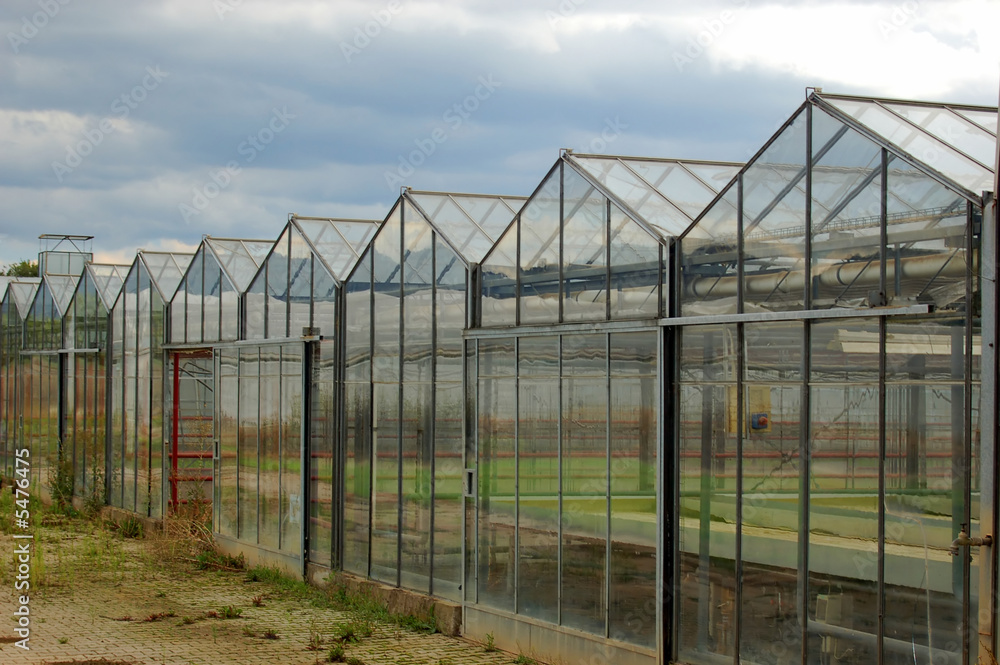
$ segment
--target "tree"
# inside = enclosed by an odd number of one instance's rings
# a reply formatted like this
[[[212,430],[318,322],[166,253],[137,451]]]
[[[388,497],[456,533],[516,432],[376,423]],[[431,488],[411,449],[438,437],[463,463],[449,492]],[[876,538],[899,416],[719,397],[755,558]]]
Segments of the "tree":
[[[8,266],[6,270],[3,274],[6,276],[21,277],[39,277],[39,267],[37,262],[33,262],[23,258],[22,260],[12,265]]]

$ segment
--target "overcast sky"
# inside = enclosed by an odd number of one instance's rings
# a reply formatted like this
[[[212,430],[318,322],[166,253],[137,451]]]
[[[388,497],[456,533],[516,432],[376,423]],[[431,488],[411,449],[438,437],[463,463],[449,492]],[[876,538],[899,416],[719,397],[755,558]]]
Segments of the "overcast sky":
[[[289,214],[383,219],[401,187],[528,196],[564,147],[581,152],[745,161],[803,101],[807,85],[831,92],[996,105],[1000,72],[1000,3],[970,0],[876,2],[560,0],[404,0],[361,2],[346,0],[0,0],[0,265],[37,256],[40,233],[94,235],[95,260],[131,263],[137,248],[193,251],[203,236],[275,239]]]

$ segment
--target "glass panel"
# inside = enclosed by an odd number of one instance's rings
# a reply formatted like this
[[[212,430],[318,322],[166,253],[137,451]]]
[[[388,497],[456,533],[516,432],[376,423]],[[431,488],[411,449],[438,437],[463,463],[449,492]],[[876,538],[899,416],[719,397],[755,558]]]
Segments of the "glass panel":
[[[802,323],[748,324],[744,328],[746,376],[743,399],[742,498],[742,552],[743,569],[740,646],[741,657],[756,663],[782,664],[799,662],[801,658],[801,626],[804,618],[798,616],[798,592],[800,501],[800,444],[802,416],[802,361],[804,340]]]
[[[608,284],[607,279],[607,199],[572,169],[564,169],[563,216],[563,321],[607,319]]]
[[[478,599],[481,604],[514,612],[515,557],[516,496],[515,417],[517,406],[515,347],[513,339],[479,341],[479,386],[478,397],[479,457],[478,476],[479,520]]]
[[[212,254],[204,253],[204,293],[203,314],[204,318],[203,329],[203,340],[208,341],[220,341],[220,320],[222,313],[222,303],[221,298],[223,289],[229,286],[228,278],[223,275],[222,270],[217,261]],[[235,318],[237,314],[236,310],[232,310],[231,315]]]
[[[280,338],[288,336],[289,326],[289,317],[288,308],[291,301],[291,296],[289,290],[289,254],[290,238],[293,232],[290,227],[286,227],[286,231],[275,245],[270,256],[267,260],[267,317],[267,322],[266,334],[267,338]]]
[[[337,328],[336,313],[337,283],[320,261],[314,261],[313,288],[313,296],[314,304],[312,326],[318,329],[320,334],[330,337],[335,337]]]
[[[344,489],[343,566],[346,571],[365,576],[369,574],[369,549],[372,445],[371,376],[371,252],[367,252],[345,287],[345,308],[352,315],[345,317],[345,385],[344,389],[346,437],[344,459]]]
[[[967,108],[949,107],[954,112],[974,122],[995,135],[998,129],[997,115],[996,111],[976,110]]]
[[[593,177],[621,200],[644,220],[656,228],[665,236],[679,236],[691,223],[693,218],[669,201],[662,192],[634,172],[626,161],[615,158],[574,158],[575,162],[581,164],[587,171]],[[656,174],[645,168],[646,175],[658,176],[663,174]],[[706,203],[711,200],[712,196],[706,196]]]
[[[430,592],[430,582],[428,564],[431,552],[431,501],[432,497],[433,417],[431,406],[432,383],[407,382],[403,386],[403,412],[401,448],[401,482],[402,492],[399,506],[402,530],[400,538],[401,546],[400,572],[402,586],[426,593]]]
[[[260,367],[259,350],[255,348],[244,348],[239,351],[239,457],[238,461],[239,529],[239,540],[250,543],[256,543],[258,538],[258,487],[260,420],[260,390],[259,371]]]
[[[805,174],[807,125],[805,112],[801,111],[792,122],[747,169],[743,177],[744,277],[744,311],[753,311],[758,307],[771,311],[798,309],[803,306],[804,291],[801,277],[805,247]]]
[[[462,549],[463,472],[466,441],[463,426],[464,391],[462,382],[464,369],[462,331],[465,327],[466,273],[464,266],[447,246],[438,240],[436,244],[436,260],[438,279],[436,295],[435,401],[434,444],[434,576],[432,583],[432,593],[457,601],[462,599],[461,585],[463,572]],[[450,268],[442,276],[442,265]]]
[[[812,231],[813,235],[812,294],[814,308],[845,306],[867,306],[878,301],[881,221],[881,148],[877,145],[819,109],[813,109],[814,161],[812,176]]]
[[[560,183],[562,167],[549,175],[523,210],[519,219],[520,235],[519,287],[520,297],[520,324],[558,322],[559,318],[558,302],[560,286],[559,276],[560,256]]]
[[[282,409],[281,392],[281,384],[279,372],[280,356],[280,346],[261,346],[260,351],[260,370],[259,383],[260,389],[259,422],[259,471],[258,476],[259,498],[259,544],[275,550],[279,549],[279,529],[281,521],[280,490],[280,472],[281,468],[280,445]]]
[[[675,206],[685,213],[688,219],[678,231],[671,235],[677,236],[690,225],[690,221],[698,217],[704,209],[738,172],[740,167],[736,165],[714,164],[709,163],[696,165],[680,162],[623,159],[622,161],[653,186]],[[691,169],[700,167],[700,175],[696,175]]]
[[[239,498],[238,493],[239,451],[239,409],[240,405],[239,352],[235,349],[221,349],[217,351],[219,374],[219,387],[218,398],[219,410],[217,414],[220,450],[216,476],[217,480],[215,512],[219,517],[218,530],[222,535],[234,538],[238,537]]]
[[[461,382],[439,382],[435,386],[434,491],[434,540],[432,593],[458,602],[462,600],[461,586],[463,573],[462,546],[463,457],[465,445],[462,415],[463,403],[463,387]]]
[[[809,625],[814,628],[808,642],[809,661],[821,661],[836,653],[841,662],[868,663],[876,661],[874,638],[878,628],[877,596],[879,451],[878,344],[879,335],[877,321],[855,320],[813,324],[811,352],[810,474],[809,525]],[[852,640],[823,633],[827,626],[843,627],[871,635],[871,639]]]
[[[266,293],[266,285],[267,275],[263,268],[244,295],[245,305],[245,315],[246,339],[263,339],[265,335]]]
[[[192,343],[197,343],[203,341],[203,304],[204,282],[204,249],[196,255],[186,278],[187,301],[186,334],[186,340]]]
[[[413,198],[443,235],[453,243],[463,257],[470,257],[469,260],[475,260],[472,256],[482,257],[492,245],[493,239],[487,238],[483,231],[449,194],[415,194]]]
[[[433,296],[432,287],[434,282],[433,251],[434,236],[429,225],[408,204],[405,214],[405,263],[402,273],[404,284],[403,317],[405,326],[402,332],[403,360],[403,379],[408,382],[413,381],[430,382],[432,378],[432,331]]]
[[[518,566],[517,572],[518,613],[555,623],[558,619],[559,489],[559,379],[521,378],[519,383],[518,424]]]
[[[738,198],[735,184],[705,214],[696,226],[692,227],[681,243],[681,312],[682,316],[735,313],[737,309],[737,235],[739,231],[737,208]]]
[[[989,169],[976,163],[954,150],[951,146],[913,126],[873,101],[849,99],[826,98],[830,103],[914,157],[974,193],[991,189],[994,176]],[[995,160],[991,158],[986,164],[992,164]]]
[[[562,625],[604,636],[607,612],[608,466],[608,397],[606,335],[581,335],[563,337],[562,422],[562,479],[560,491],[561,502],[562,562],[561,579]]]
[[[303,522],[301,456],[302,452],[302,418],[303,414],[302,393],[303,376],[302,349],[300,345],[284,345],[281,350],[281,426],[280,447],[280,509],[279,514],[280,550],[287,553],[300,554],[302,549]]]
[[[379,380],[389,382],[399,380],[399,348],[401,332],[399,319],[400,313],[400,301],[401,265],[400,256],[402,225],[399,205],[381,227],[374,241],[374,253],[373,268],[375,293],[374,311],[375,315],[374,332],[375,338],[374,361],[374,371]]]
[[[228,278],[223,278],[220,299],[220,314],[221,328],[218,339],[222,341],[237,341],[240,337],[240,294],[229,281]]]
[[[735,619],[735,492],[737,420],[735,408],[736,326],[691,326],[681,330],[680,386],[679,519],[679,565],[681,584],[679,591],[679,650],[683,658],[702,659],[698,654],[733,655]]]
[[[299,336],[303,328],[312,325],[311,316],[312,308],[311,302],[313,274],[313,258],[312,251],[307,243],[297,231],[290,231],[291,241],[288,296],[289,304],[288,336]],[[322,273],[322,268],[317,269]],[[273,321],[273,317],[268,318]]]
[[[949,146],[953,147],[985,165],[992,166],[996,160],[996,138],[980,126],[946,109],[896,103],[886,103],[886,107],[908,119]],[[996,132],[995,121],[991,131]]]
[[[967,271],[969,263],[966,250],[968,226],[966,200],[962,198],[908,166],[895,160],[889,174],[888,182],[890,207],[887,228],[887,289],[891,300],[901,304],[907,302],[930,303],[937,309],[964,309]]]
[[[369,425],[371,413],[370,384],[353,382],[345,384],[346,422],[347,427],[344,473],[344,570],[363,576],[369,575],[369,548],[371,481],[371,441],[372,433]]]
[[[371,577],[392,584],[397,584],[398,566],[400,485],[399,384],[375,384],[375,416],[376,430],[373,434],[374,493],[372,511],[371,558]]]
[[[656,317],[659,313],[660,249],[660,243],[651,236],[616,206],[612,204],[610,209],[611,261],[611,319]]]
[[[453,195],[451,198],[478,224],[477,233],[472,236],[472,241],[468,246],[463,248],[463,256],[470,262],[480,262],[509,225],[526,199],[511,197],[494,197]]]
[[[609,584],[610,638],[655,648],[657,619],[656,584],[657,524],[656,494],[658,393],[656,381],[657,361],[657,333],[610,334],[610,462],[611,498]]]
[[[961,558],[942,555],[964,523],[969,467],[965,460],[964,406],[965,342],[963,320],[911,321],[891,319],[887,321],[887,363],[891,368],[886,388],[885,516],[886,542],[886,605],[893,608],[885,624],[885,637],[905,643],[935,648],[934,660],[952,658],[957,662],[961,659],[961,646],[953,637],[961,632],[961,607],[963,599]],[[913,662],[902,652],[887,647],[886,663]],[[972,508],[973,525],[969,533],[979,535],[978,509]]]
[[[497,243],[481,267],[482,293],[480,300],[481,322],[484,327],[499,326],[508,326],[515,322],[517,317],[516,264],[519,223],[512,226]]]
[[[309,412],[309,560],[323,566],[330,567],[333,548],[333,462],[334,441],[337,437],[337,418],[334,410],[335,386],[334,380],[337,372],[335,344],[333,340],[324,340],[312,347],[312,401]]]

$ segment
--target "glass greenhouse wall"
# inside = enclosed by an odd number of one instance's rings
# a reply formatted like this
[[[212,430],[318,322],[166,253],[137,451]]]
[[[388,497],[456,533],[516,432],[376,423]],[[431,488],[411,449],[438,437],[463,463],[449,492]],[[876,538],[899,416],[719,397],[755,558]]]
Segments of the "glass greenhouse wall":
[[[404,191],[345,285],[345,362],[344,390],[346,434],[343,473],[343,569],[387,583],[460,601],[463,581],[463,478],[466,451],[465,356],[462,332],[469,324],[471,264],[479,261],[523,204],[523,198]]]
[[[378,227],[374,221],[326,219],[292,216],[245,289],[241,343],[215,346],[215,375],[218,379],[216,432],[219,444],[215,473],[215,532],[224,540],[302,571],[306,560],[328,568],[333,560],[334,530],[338,519],[333,487],[335,472],[333,450],[339,432],[335,392],[340,280],[351,270]]]
[[[14,478],[15,452],[21,443],[21,406],[24,400],[21,381],[22,363],[20,355],[23,347],[24,318],[27,314],[40,280],[36,278],[20,278],[16,281],[2,277],[3,296],[0,300],[0,397],[0,439],[3,457],[3,475],[7,478]],[[32,480],[39,480],[36,473]]]
[[[73,459],[74,493],[82,497],[99,487],[101,453],[111,505],[156,518],[184,500],[180,453],[198,455],[190,474],[212,483],[214,534],[223,548],[318,579],[335,569],[463,605],[463,633],[549,660],[627,663],[908,663],[986,663],[997,648],[996,547],[957,537],[997,535],[997,395],[1000,292],[995,284],[1000,248],[994,199],[998,109],[813,94],[746,165],[563,153],[529,199],[404,190],[383,223],[292,217],[276,243],[207,238],[195,256],[141,252],[129,271],[90,263],[82,273],[0,283],[0,470],[10,479],[16,447],[31,448],[35,481],[52,482],[42,462]],[[64,265],[51,251],[45,265]]]
[[[661,512],[658,506],[661,411],[660,333],[656,321],[670,311],[669,245],[740,170],[737,164],[565,154],[561,157],[483,262],[481,320],[472,375],[478,424],[475,456],[471,460],[478,475],[477,501],[468,505],[469,556],[475,563],[468,582],[467,599],[478,604],[473,619],[486,632],[503,627],[497,617],[523,616],[590,635],[608,643],[607,657],[622,661],[654,653],[658,637],[658,558]],[[530,644],[540,652],[551,651],[557,636],[539,631]],[[543,331],[561,323],[560,331]]]
[[[709,662],[714,655],[760,663],[974,662],[978,616],[978,558],[950,556],[949,547],[962,526],[980,533],[980,255],[984,189],[991,187],[995,136],[977,121],[983,110],[866,100],[814,94],[682,237],[678,273],[681,318],[671,321],[670,347],[676,349],[674,459],[679,520],[673,533],[674,653],[682,662]],[[938,157],[927,165],[911,157],[932,148]]]
[[[65,433],[62,429],[60,377],[62,369],[63,314],[67,309],[78,279],[72,276],[44,274],[24,321],[24,336],[21,354],[22,418],[22,445],[31,449],[33,471],[41,483],[41,493],[62,501],[72,497],[72,459],[63,443]]]
[[[110,505],[150,517],[162,517],[164,500],[163,424],[164,420],[164,360],[163,349],[168,302],[173,295],[193,255],[152,252],[140,252],[131,267],[111,314],[109,343],[111,394],[108,452],[108,501]]]
[[[65,354],[63,384],[63,444],[72,464],[74,497],[93,503],[104,503],[106,490],[107,372],[107,350],[109,313],[119,294],[129,266],[87,263],[63,319],[63,348]]]
[[[207,236],[195,253],[170,303],[166,368],[164,439],[167,443],[166,471],[168,480],[167,501],[171,510],[186,506],[194,513],[202,511],[198,504],[211,504],[214,492],[215,388],[215,371],[212,346],[238,340],[241,332],[241,297],[272,246],[273,241],[212,238]]]

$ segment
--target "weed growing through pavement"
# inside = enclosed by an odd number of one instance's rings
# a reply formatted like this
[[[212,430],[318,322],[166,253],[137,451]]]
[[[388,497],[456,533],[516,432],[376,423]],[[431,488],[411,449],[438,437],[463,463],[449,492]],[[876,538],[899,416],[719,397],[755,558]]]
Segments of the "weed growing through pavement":
[[[345,652],[343,646],[339,644],[335,644],[328,650],[328,662],[334,663],[345,662]]]
[[[222,608],[219,614],[222,619],[233,619],[240,618],[242,614],[242,609],[236,607],[232,605],[229,605]]]
[[[278,634],[272,629],[266,629],[262,634],[262,638],[269,640],[275,640],[279,639]]]
[[[498,650],[495,644],[495,639],[493,634],[494,633],[490,632],[485,635],[486,638],[484,646],[484,651],[489,652],[494,652]]]

